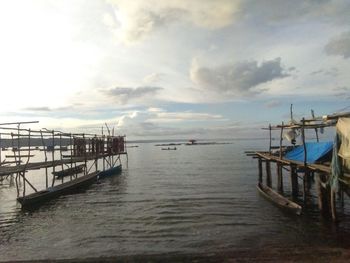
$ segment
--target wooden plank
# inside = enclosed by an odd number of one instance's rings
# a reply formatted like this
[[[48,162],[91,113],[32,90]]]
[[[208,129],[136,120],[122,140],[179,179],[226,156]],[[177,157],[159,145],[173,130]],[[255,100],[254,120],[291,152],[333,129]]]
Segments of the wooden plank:
[[[36,155],[5,155],[6,158],[24,158],[33,157]]]

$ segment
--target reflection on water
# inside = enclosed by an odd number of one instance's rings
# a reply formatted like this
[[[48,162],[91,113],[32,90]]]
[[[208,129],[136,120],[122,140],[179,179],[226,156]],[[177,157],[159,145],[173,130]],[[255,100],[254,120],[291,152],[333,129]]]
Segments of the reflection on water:
[[[15,200],[16,189],[7,185],[0,185],[0,241],[1,260],[25,259],[109,257],[128,255],[139,255],[172,253],[179,254],[199,254],[218,253],[223,254],[242,249],[260,249],[264,247],[284,248],[309,246],[346,247],[350,244],[348,236],[350,223],[349,210],[345,207],[342,221],[337,227],[321,218],[315,202],[310,211],[301,217],[286,215],[259,196],[255,187],[257,179],[257,163],[244,155],[244,151],[259,147],[260,141],[236,141],[232,144],[193,146],[179,146],[177,151],[163,151],[152,144],[141,144],[139,148],[129,148],[129,156],[128,169],[125,164],[121,175],[105,179],[99,184],[94,184],[85,191],[72,195],[67,195],[51,201],[32,212],[22,212]]]

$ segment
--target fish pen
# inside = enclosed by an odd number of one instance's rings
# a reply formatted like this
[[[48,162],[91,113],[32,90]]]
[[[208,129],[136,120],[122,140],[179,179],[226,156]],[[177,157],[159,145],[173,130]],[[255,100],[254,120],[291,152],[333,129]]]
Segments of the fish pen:
[[[87,186],[106,176],[121,172],[122,166],[121,155],[127,156],[125,135],[121,136],[114,136],[114,134],[102,135],[83,133],[67,133],[59,131],[44,129],[34,129],[26,128],[26,126],[37,122],[17,122],[15,123],[4,123],[0,124],[0,183],[6,180],[11,180],[15,184],[17,195],[17,201],[21,204],[23,208],[35,206],[41,203],[66,193],[71,193],[79,189]]]
[[[350,196],[350,113],[333,114],[320,117],[315,117],[312,111],[312,118],[308,119],[304,118],[299,121],[292,120],[290,123],[271,126],[262,129],[269,131],[269,147],[268,151],[250,151],[245,153],[258,161],[258,183],[257,188],[262,195],[284,210],[297,214],[301,214],[307,207],[307,205],[311,198],[311,189],[314,184],[318,207],[321,213],[327,217],[331,217],[334,221],[338,221],[337,210],[337,206],[344,207],[344,198],[345,194]],[[335,127],[335,133],[333,141],[321,141],[319,132],[323,133],[324,129],[329,127]],[[272,137],[272,131],[278,131],[279,141]],[[290,142],[290,145],[283,145],[284,137]],[[300,136],[300,144],[296,145],[296,138]],[[278,141],[279,145],[272,145],[272,141]],[[287,197],[286,192],[288,192],[290,197]],[[276,186],[272,186],[274,180]],[[288,189],[285,188],[289,182]],[[276,177],[272,181],[274,174]],[[316,133],[311,136],[314,131]],[[306,137],[310,137],[308,141]]]

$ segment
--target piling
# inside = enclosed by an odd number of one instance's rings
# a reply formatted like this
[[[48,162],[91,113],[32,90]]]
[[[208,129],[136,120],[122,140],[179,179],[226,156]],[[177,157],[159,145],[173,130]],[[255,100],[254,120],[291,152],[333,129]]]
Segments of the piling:
[[[277,179],[277,188],[278,192],[283,193],[283,178],[282,169],[282,165],[278,163],[276,163],[276,167]]]
[[[271,169],[271,165],[270,161],[266,161],[266,184],[268,187],[272,187]]]
[[[299,190],[298,181],[298,176],[297,174],[295,165],[291,164],[290,167],[290,176],[291,180],[292,194],[295,199],[298,195]]]
[[[259,178],[258,176],[259,183],[262,183],[263,181],[263,177],[262,164],[262,160],[260,157],[258,160],[258,172]]]

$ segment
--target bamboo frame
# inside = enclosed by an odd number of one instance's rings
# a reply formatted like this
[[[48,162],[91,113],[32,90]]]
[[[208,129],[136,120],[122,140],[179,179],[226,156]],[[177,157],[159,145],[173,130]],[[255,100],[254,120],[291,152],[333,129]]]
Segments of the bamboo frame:
[[[98,160],[101,159],[108,162],[110,169],[117,161],[121,162],[121,155],[125,154],[127,157],[126,146],[124,152],[115,153],[106,151],[106,136],[93,134],[81,133],[67,133],[59,131],[44,129],[31,129],[21,127],[22,124],[39,123],[36,121],[32,122],[0,123],[0,179],[6,178],[15,174],[15,181],[17,196],[26,196],[28,190],[27,185],[36,193],[38,190],[29,179],[27,175],[28,171],[41,169],[45,168],[44,176],[46,189],[55,185],[55,175],[48,175],[48,169],[52,168],[53,173],[58,169],[64,170],[64,165],[71,168],[76,167],[78,162],[85,162],[83,172],[85,176],[88,171],[88,163],[92,160],[91,169],[93,165],[98,172]],[[85,143],[82,156],[75,156],[73,153],[74,147],[73,138],[84,139]],[[2,158],[2,147],[6,145],[11,145],[14,159],[14,161],[9,161]],[[31,158],[35,155],[35,151],[44,151],[42,161],[31,162]],[[63,145],[68,145],[67,150],[71,152],[67,160],[63,153]],[[100,143],[100,151],[98,152],[92,142]],[[73,180],[78,177],[77,172],[74,176],[70,174],[69,179]],[[52,153],[48,155],[49,150],[47,145],[52,145]],[[108,135],[108,138],[121,137]],[[63,176],[61,183],[65,182]],[[59,144],[59,149],[54,147]],[[16,125],[16,127],[10,127],[10,125]],[[124,147],[125,145],[125,134],[124,137]],[[58,152],[59,156],[54,155]],[[113,159],[116,154],[117,158]],[[52,183],[49,184],[50,178]]]

